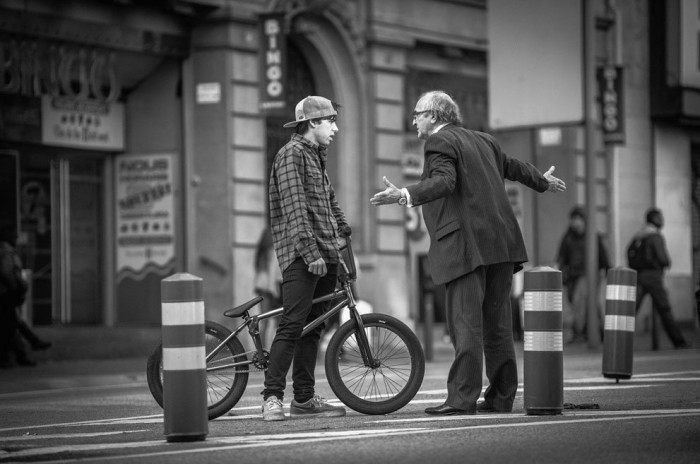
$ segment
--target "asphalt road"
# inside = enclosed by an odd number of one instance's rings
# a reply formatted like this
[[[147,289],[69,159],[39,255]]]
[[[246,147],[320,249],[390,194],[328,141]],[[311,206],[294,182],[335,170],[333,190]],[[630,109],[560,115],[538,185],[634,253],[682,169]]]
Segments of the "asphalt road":
[[[424,415],[423,408],[443,402],[449,357],[429,363],[421,390],[408,407],[387,416],[368,416],[351,411],[343,418],[292,419],[277,423],[262,422],[260,414],[261,373],[251,375],[247,392],[230,414],[209,422],[206,440],[188,443],[172,443],[165,441],[162,411],[150,396],[138,359],[131,372],[115,372],[98,378],[87,373],[68,373],[26,383],[24,388],[0,378],[0,463],[8,462],[231,463],[439,463],[475,462],[484,463],[562,462],[579,463],[700,463],[700,350],[684,350],[635,353],[633,378],[617,382],[601,376],[601,353],[584,350],[565,355],[564,402],[578,407],[597,406],[601,409],[565,409],[560,416],[525,415],[521,384],[513,414],[484,414],[436,418]],[[318,391],[322,396],[334,398],[319,367]]]

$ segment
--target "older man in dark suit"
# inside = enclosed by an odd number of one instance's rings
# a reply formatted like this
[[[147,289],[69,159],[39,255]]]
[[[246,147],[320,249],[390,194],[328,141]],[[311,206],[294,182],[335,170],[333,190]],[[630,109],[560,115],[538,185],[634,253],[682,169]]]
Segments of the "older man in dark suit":
[[[446,285],[447,322],[452,343],[455,349],[455,358],[448,375],[447,397],[443,405],[426,408],[426,414],[437,415],[473,414],[478,410],[485,412],[511,412],[518,384],[517,368],[511,324],[510,292],[513,273],[528,259],[522,235],[504,187],[504,179],[517,181],[539,192],[558,192],[566,189],[564,182],[552,175],[553,167],[544,174],[531,165],[505,155],[492,135],[464,129],[459,109],[451,97],[441,90],[424,93],[415,105],[413,121],[420,139],[424,139],[424,167],[420,182],[403,188],[397,188],[385,177],[386,189],[372,197],[371,204],[378,205],[397,203],[409,207],[423,205],[423,215],[430,238],[428,258],[433,282]],[[489,384],[482,403],[476,404],[481,392],[484,357]]]

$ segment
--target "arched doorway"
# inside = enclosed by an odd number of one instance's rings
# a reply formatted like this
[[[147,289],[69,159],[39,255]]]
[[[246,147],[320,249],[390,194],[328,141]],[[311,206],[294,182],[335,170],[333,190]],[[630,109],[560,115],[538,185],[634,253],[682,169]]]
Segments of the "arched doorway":
[[[293,120],[295,105],[304,97],[316,94],[314,77],[309,64],[293,41],[289,41],[287,47],[287,75],[288,79],[287,86],[287,109],[284,116],[268,116],[266,120],[266,179],[268,178],[273,160],[278,150],[288,142],[294,130],[287,128],[283,128],[283,124]]]

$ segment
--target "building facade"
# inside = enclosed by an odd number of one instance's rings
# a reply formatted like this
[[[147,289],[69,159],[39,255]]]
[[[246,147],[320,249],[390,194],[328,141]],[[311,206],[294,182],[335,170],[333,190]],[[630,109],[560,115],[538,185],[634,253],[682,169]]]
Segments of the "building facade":
[[[338,136],[329,151],[328,170],[340,203],[353,228],[353,241],[360,265],[359,294],[379,312],[390,313],[409,323],[420,324],[431,284],[423,262],[428,243],[419,210],[371,206],[368,199],[383,186],[384,175],[400,186],[417,181],[422,167],[422,150],[409,116],[421,92],[443,88],[459,102],[467,127],[488,131],[489,33],[487,29],[488,2],[476,0],[247,0],[78,0],[66,2],[4,0],[0,2],[0,150],[3,220],[20,229],[22,255],[33,285],[27,312],[34,324],[151,325],[160,324],[160,280],[178,271],[203,278],[207,318],[218,320],[225,309],[252,298],[255,248],[267,221],[267,183],[271,159],[292,133],[280,126],[292,118],[295,103],[306,95],[323,95],[341,104]],[[666,211],[668,244],[674,264],[668,276],[677,320],[693,321],[692,291],[698,280],[698,199],[694,120],[684,104],[671,109],[670,117],[653,101],[662,89],[682,87],[688,103],[700,86],[692,80],[661,83],[654,80],[655,53],[673,55],[673,32],[684,16],[673,11],[697,6],[691,1],[675,0],[662,21],[654,1],[599,2],[601,51],[614,31],[620,30],[625,96],[625,142],[617,145],[604,145],[601,131],[596,172],[598,225],[608,238],[616,265],[624,265],[624,245],[641,223],[645,208],[655,204]],[[532,128],[497,133],[507,152],[544,170],[553,164],[570,189],[561,196],[542,196],[508,183],[507,187],[523,229],[533,266],[552,264],[571,206],[585,202],[585,167],[581,124]],[[650,47],[649,39],[662,29],[669,47]],[[684,31],[700,30],[695,23],[686,25]],[[619,14],[609,20],[611,4]]]

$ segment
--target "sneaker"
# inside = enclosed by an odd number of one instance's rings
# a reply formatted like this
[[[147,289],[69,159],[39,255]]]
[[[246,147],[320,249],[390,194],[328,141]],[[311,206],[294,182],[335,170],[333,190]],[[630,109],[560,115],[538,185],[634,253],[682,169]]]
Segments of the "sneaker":
[[[263,421],[281,421],[285,420],[285,416],[282,401],[275,396],[272,396],[263,402],[262,409]]]
[[[300,403],[295,400],[292,400],[290,408],[290,416],[306,416],[329,417],[338,417],[345,416],[346,411],[343,407],[330,405],[326,400],[318,395],[314,395],[314,397],[305,402]]]

